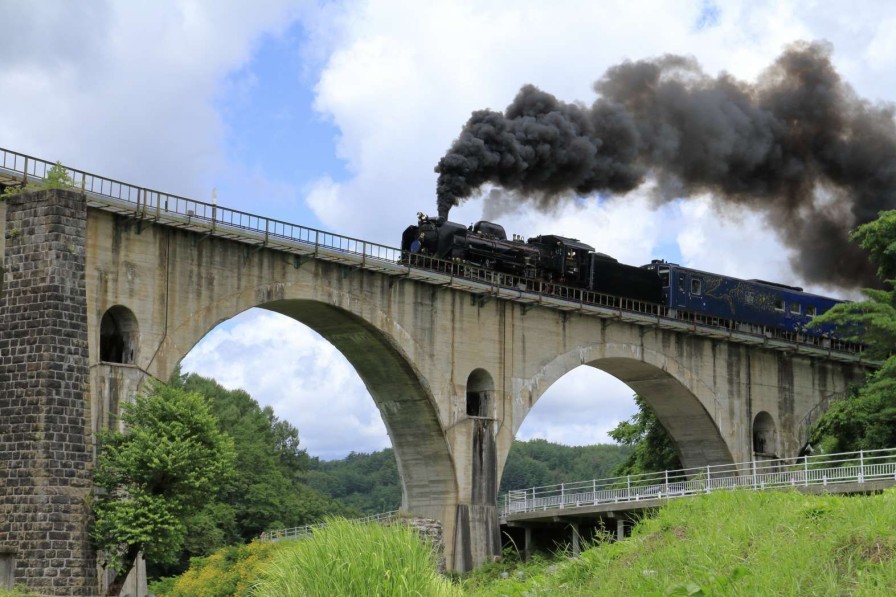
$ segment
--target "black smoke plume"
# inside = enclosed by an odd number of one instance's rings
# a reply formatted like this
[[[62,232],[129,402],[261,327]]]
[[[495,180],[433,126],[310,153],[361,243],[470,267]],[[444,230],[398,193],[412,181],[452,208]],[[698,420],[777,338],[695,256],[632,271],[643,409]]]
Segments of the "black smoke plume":
[[[708,192],[721,204],[736,204],[764,212],[767,222],[791,250],[793,268],[808,282],[847,288],[876,285],[874,271],[865,254],[847,239],[850,230],[877,217],[879,211],[896,207],[896,128],[893,105],[873,104],[857,96],[833,68],[828,44],[802,42],[791,46],[751,85],[724,74],[714,78],[705,74],[693,58],[669,55],[657,59],[623,63],[609,69],[593,86],[599,97],[591,106],[565,103],[531,85],[524,86],[504,112],[485,110],[474,112],[457,139],[436,167],[439,214],[443,215],[486,182],[500,186],[545,210],[572,196],[598,192],[621,195],[640,186],[648,177],[656,181],[660,201]]]

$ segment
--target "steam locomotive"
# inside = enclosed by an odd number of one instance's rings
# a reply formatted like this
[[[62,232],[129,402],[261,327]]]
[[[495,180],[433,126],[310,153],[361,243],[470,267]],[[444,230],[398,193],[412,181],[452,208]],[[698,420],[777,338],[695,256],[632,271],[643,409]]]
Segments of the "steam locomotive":
[[[431,217],[418,212],[418,222],[405,230],[402,236],[401,248],[411,261],[416,256],[428,256],[443,260],[463,263],[514,276],[523,280],[536,280],[666,307],[672,316],[684,313],[707,319],[725,320],[750,329],[772,328],[812,336],[830,335],[831,327],[807,328],[806,323],[841,301],[805,292],[801,288],[754,279],[745,280],[688,268],[661,260],[639,267],[623,264],[576,239],[555,235],[542,235],[524,240],[519,236],[508,240],[504,228],[494,222],[480,221],[469,227],[449,221],[443,217]]]

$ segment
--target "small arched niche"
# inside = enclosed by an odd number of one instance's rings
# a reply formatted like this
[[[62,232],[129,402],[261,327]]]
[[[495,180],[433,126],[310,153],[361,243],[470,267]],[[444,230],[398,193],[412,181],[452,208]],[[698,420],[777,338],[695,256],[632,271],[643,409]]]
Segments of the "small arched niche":
[[[116,305],[107,310],[102,318],[100,326],[100,361],[109,363],[132,364],[136,361],[136,350],[138,343],[138,325],[137,320],[132,311],[126,307],[120,305]]]
[[[777,453],[776,442],[776,428],[774,420],[770,414],[765,411],[761,411],[755,417],[753,423],[753,431],[752,435],[753,441],[753,452],[758,455],[774,455]]]
[[[466,415],[473,417],[494,418],[494,382],[490,374],[485,369],[476,369],[470,373],[467,381],[466,390]]]

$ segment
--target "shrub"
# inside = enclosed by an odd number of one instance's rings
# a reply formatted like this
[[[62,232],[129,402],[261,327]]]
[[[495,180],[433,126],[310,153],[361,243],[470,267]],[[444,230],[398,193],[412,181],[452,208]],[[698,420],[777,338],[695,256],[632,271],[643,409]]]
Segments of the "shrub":
[[[170,585],[167,580],[163,583],[153,585],[153,589],[159,597],[243,597],[251,595],[251,588],[258,578],[262,568],[267,565],[275,551],[286,544],[269,542],[254,542],[247,545],[225,547],[206,557],[190,559],[190,568]]]

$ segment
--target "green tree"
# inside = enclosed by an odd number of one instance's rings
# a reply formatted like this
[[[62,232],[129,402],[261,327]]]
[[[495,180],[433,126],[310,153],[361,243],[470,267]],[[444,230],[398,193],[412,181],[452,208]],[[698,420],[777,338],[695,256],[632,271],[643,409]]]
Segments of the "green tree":
[[[231,508],[232,526],[226,515],[228,511],[219,509],[218,516],[207,515],[230,527],[230,531],[224,534],[225,544],[241,543],[259,535],[262,531],[308,524],[321,520],[328,515],[353,514],[340,504],[309,487],[306,481],[310,458],[301,446],[298,430],[288,422],[278,419],[271,407],[262,407],[244,390],[228,390],[213,380],[194,374],[172,378],[172,383],[179,384],[188,391],[196,392],[206,397],[222,431],[233,437],[236,450],[235,468],[237,473],[223,484],[217,500]],[[205,555],[221,545],[206,542],[206,551],[189,555]]]
[[[244,390],[227,390],[214,380],[194,374],[182,375],[177,369],[168,382],[171,386],[205,397],[221,431],[233,439],[235,451],[234,474],[223,481],[217,491],[208,492],[203,507],[184,520],[188,538],[175,562],[148,561],[148,576],[155,577],[180,574],[186,569],[191,558],[206,556],[224,546],[246,543],[263,531],[304,525],[317,522],[329,515],[355,516],[356,511],[307,486],[309,456],[300,446],[298,430],[286,421],[279,420],[270,407],[262,407]]]
[[[67,170],[58,160],[50,169],[47,173],[40,187],[44,189],[64,189],[74,187],[74,182]]]
[[[205,400],[201,395],[156,382],[144,393],[137,395],[134,401],[123,406],[121,418],[126,427],[124,432],[105,432],[100,439],[100,449],[94,480],[97,491],[93,503],[95,518],[91,533],[95,546],[106,553],[106,564],[117,573],[108,593],[115,596],[138,554],[142,552],[148,560],[167,562],[176,560],[184,546],[188,519],[200,512],[209,495],[233,473],[234,450],[232,439],[221,431]]]
[[[29,183],[23,186],[7,186],[0,196],[7,196],[29,191],[34,191],[48,189],[68,189],[74,187],[74,182],[67,170],[58,160],[46,173],[45,178],[39,183]]]
[[[613,445],[568,446],[549,442],[543,439],[533,439],[528,441],[517,441],[513,443],[503,471],[499,493],[504,493],[510,490],[569,482],[610,477],[613,472],[633,452],[629,447]]]
[[[826,452],[833,452],[896,447],[896,210],[881,212],[879,219],[861,226],[852,234],[852,238],[869,253],[869,260],[878,267],[878,275],[889,289],[863,289],[866,300],[839,304],[813,320],[811,326],[834,325],[838,336],[863,344],[866,348],[865,353],[869,358],[882,361],[882,366],[868,376],[865,384],[855,390],[845,399],[834,403],[815,425],[809,441]]]
[[[621,445],[633,447],[633,451],[626,460],[614,471],[614,475],[625,475],[681,469],[682,465],[673,441],[644,400],[635,394],[634,399],[639,410],[630,420],[622,422],[608,434]]]
[[[401,484],[393,449],[390,448],[368,454],[352,452],[345,459],[328,461],[312,458],[310,462],[311,470],[307,477],[308,484],[317,490],[338,500],[357,514],[372,514],[395,510],[401,507]]]

